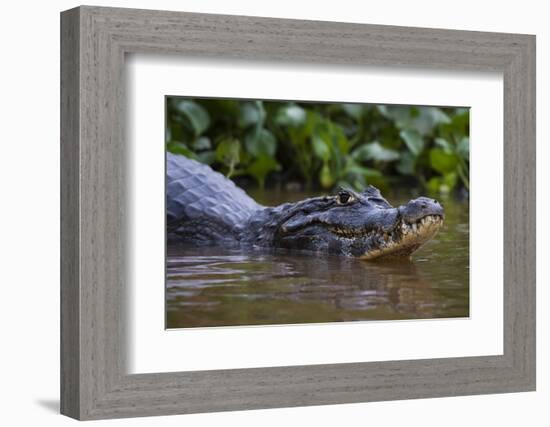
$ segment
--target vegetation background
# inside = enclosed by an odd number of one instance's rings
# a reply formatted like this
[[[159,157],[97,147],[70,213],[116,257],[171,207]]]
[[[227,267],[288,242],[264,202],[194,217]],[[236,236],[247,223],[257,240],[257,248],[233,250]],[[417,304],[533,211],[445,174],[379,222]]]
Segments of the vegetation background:
[[[167,96],[166,113],[166,142],[168,151],[184,155],[210,165],[245,187],[256,185],[260,188],[296,188],[304,190],[330,190],[339,186],[360,190],[370,183],[385,191],[397,185],[416,188],[430,193],[449,194],[458,190],[467,194],[469,187],[469,109],[426,106],[407,106],[220,99],[193,99]]]

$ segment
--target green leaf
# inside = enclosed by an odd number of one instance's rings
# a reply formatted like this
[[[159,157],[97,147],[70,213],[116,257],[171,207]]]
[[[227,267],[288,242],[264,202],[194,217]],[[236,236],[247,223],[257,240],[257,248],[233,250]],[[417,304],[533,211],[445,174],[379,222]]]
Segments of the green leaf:
[[[262,105],[261,101],[256,101],[252,102],[245,102],[241,104],[239,109],[238,126],[243,129],[247,128],[254,125],[255,126],[261,127],[265,119],[265,112]]]
[[[453,151],[453,147],[451,143],[445,139],[443,138],[435,138],[435,144],[441,148],[447,153],[451,154]]]
[[[413,155],[418,156],[422,151],[424,147],[424,141],[422,137],[419,132],[415,130],[410,129],[408,130],[403,130],[400,132],[400,136],[403,140]]]
[[[427,184],[427,188],[430,193],[438,193],[442,182],[442,178],[440,177],[434,177],[429,180]]]
[[[443,177],[434,177],[429,180],[427,184],[428,191],[432,193],[439,193],[448,194],[453,190],[456,185],[457,181],[457,176],[455,172],[444,175]]]
[[[168,151],[174,154],[179,154],[189,158],[194,159],[196,160],[197,158],[196,154],[189,149],[185,144],[181,143],[182,142],[170,141],[166,146],[167,151]]]
[[[320,159],[326,162],[330,159],[331,150],[330,149],[330,142],[326,136],[321,133],[314,133],[311,139],[313,151],[316,156]]]
[[[444,123],[439,126],[439,136],[443,137],[450,141],[460,141],[463,137],[467,137],[469,133],[469,108],[456,108],[453,116],[450,123]]]
[[[400,154],[395,150],[387,148],[381,145],[378,141],[374,141],[374,142],[367,144],[362,145],[353,151],[352,156],[357,160],[362,161],[373,160],[378,161],[389,162],[397,160],[400,158]]]
[[[318,114],[314,112],[308,110],[306,113],[306,120],[303,126],[295,127],[289,127],[286,129],[288,133],[292,145],[297,146],[304,146],[308,143],[310,138],[319,122],[322,122],[322,117]]]
[[[434,125],[451,123],[451,119],[441,108],[437,107],[422,107],[425,114],[429,115],[433,124]]]
[[[305,110],[299,106],[294,104],[289,104],[278,109],[275,117],[275,121],[279,126],[283,126],[298,127],[304,125],[306,121],[307,116]]]
[[[469,137],[463,137],[458,143],[456,149],[457,153],[459,156],[467,161],[469,161]]]
[[[444,185],[448,187],[449,191],[451,191],[456,185],[458,180],[458,176],[455,172],[451,172],[449,173],[444,175],[443,180]]]
[[[227,138],[220,141],[216,149],[215,155],[218,162],[222,163],[229,168],[227,175],[228,178],[233,174],[235,166],[239,163],[240,159],[240,143],[237,139],[231,138]]]
[[[352,187],[359,190],[364,188],[369,181],[373,180],[377,180],[382,178],[382,174],[378,170],[362,166],[352,161],[349,161],[346,168],[344,175],[347,181],[351,182],[353,184]]]
[[[332,187],[334,183],[334,179],[330,170],[330,168],[327,162],[325,162],[319,174],[319,181],[322,187],[322,188],[327,189],[332,188]]]
[[[426,136],[432,133],[435,127],[441,124],[450,123],[451,119],[440,108],[436,107],[406,106],[378,106],[379,113],[393,122],[398,129],[405,130],[413,130],[417,132],[422,136]]]
[[[186,139],[184,132],[183,127],[181,123],[176,122],[176,120],[172,120],[171,124],[168,126],[169,130],[169,132],[166,136],[166,143],[169,143],[171,141],[182,141]],[[192,132],[188,131],[187,132],[187,133],[192,134]]]
[[[430,149],[430,153],[429,155],[431,167],[435,170],[444,175],[450,172],[455,171],[458,163],[458,159],[456,155],[447,153],[443,150],[438,148]]]
[[[205,108],[193,101],[183,100],[176,103],[176,109],[182,116],[185,120],[184,121],[189,129],[197,136],[203,133],[210,125],[210,116]]]
[[[366,178],[373,177],[381,177],[382,175],[379,171],[375,169],[362,166],[356,164],[352,164],[346,168],[346,172],[352,174],[356,174],[362,176]]]
[[[423,136],[431,135],[438,126],[442,124],[447,124],[451,122],[451,120],[439,107],[416,107],[418,110],[418,116],[414,118],[414,120],[409,123],[409,128],[417,130]]]
[[[192,144],[192,148],[196,151],[200,151],[209,149],[213,148],[210,139],[207,137],[203,136],[195,140]]]
[[[455,132],[457,134],[464,135],[469,132],[470,112],[470,108],[457,108],[456,113],[453,117],[450,124]]]
[[[262,128],[258,129],[251,129],[246,133],[244,141],[247,152],[251,154],[252,156],[257,157],[264,154],[272,157],[276,154],[277,142],[273,134],[269,130]]]
[[[201,152],[196,155],[198,160],[202,163],[204,163],[210,165],[214,163],[216,159],[216,155],[215,151],[204,151],[202,152]]]
[[[208,111],[213,123],[219,119],[228,119],[232,121],[237,120],[239,111],[239,106],[243,102],[232,99],[199,98],[194,100]]]
[[[349,116],[353,118],[357,121],[359,121],[364,111],[363,105],[359,104],[342,104],[343,109]]]
[[[265,154],[262,154],[257,158],[248,166],[246,170],[248,174],[252,175],[256,180],[261,188],[264,188],[265,184],[265,178],[269,173],[280,169],[280,165],[276,161],[275,159]]]
[[[331,133],[333,142],[336,144],[331,144],[336,148],[337,147],[339,154],[343,155],[347,155],[349,151],[350,147],[350,143],[342,127],[328,120],[329,124],[329,132]]]
[[[415,171],[416,159],[414,155],[409,152],[402,152],[399,162],[396,167],[399,172],[403,175],[414,175]]]

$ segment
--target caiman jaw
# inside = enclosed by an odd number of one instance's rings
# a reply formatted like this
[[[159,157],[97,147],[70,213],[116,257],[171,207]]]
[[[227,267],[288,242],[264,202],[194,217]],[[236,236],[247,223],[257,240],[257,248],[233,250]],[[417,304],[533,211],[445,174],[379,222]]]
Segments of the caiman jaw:
[[[443,216],[439,215],[427,215],[412,224],[402,220],[397,225],[392,232],[388,233],[379,232],[374,238],[377,239],[378,246],[367,251],[360,258],[366,260],[374,260],[382,257],[397,258],[408,257],[436,234],[443,224]]]

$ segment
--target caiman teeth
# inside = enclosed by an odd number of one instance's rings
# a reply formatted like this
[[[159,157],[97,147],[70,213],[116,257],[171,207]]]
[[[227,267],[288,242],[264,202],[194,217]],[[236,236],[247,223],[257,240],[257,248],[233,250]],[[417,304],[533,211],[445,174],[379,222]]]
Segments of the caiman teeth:
[[[406,236],[410,234],[418,234],[427,227],[435,225],[441,225],[443,221],[442,217],[438,215],[428,215],[413,223],[408,223],[404,221],[391,231],[385,231],[381,229],[368,229],[364,228],[352,229],[346,229],[338,227],[331,228],[331,231],[342,237],[349,238],[356,238],[360,237],[373,238],[377,238],[381,242],[392,242],[400,236]]]
[[[402,222],[401,227],[401,231],[404,236],[412,232],[417,233],[421,231],[425,227],[435,225],[441,225],[443,221],[442,217],[438,215],[428,215],[413,223]]]
[[[381,232],[375,229],[357,228],[359,229],[345,229],[337,227],[332,227],[330,230],[334,233],[342,237],[348,238],[367,237],[372,237],[376,235],[381,235]]]

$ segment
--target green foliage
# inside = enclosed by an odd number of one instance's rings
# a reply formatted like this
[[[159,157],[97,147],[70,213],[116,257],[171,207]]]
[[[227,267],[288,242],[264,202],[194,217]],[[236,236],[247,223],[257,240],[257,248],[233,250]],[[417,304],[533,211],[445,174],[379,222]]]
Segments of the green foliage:
[[[363,161],[369,161],[369,160],[385,162],[391,162],[400,159],[400,153],[393,149],[382,146],[378,141],[373,141],[375,142],[365,144],[360,146],[354,151],[353,155],[356,160]]]
[[[198,136],[207,129],[210,123],[210,118],[208,112],[200,105],[192,101],[184,100],[174,102],[174,109],[180,113],[178,116],[180,123],[184,124],[188,129],[192,130],[195,136]]]
[[[239,140],[232,138],[228,137],[220,140],[216,148],[215,153],[215,159],[219,162],[226,166],[228,170],[227,175],[229,178],[234,173],[235,167],[240,161],[240,144]]]
[[[268,179],[281,183],[299,181],[310,187],[319,187],[327,190],[337,186],[348,186],[363,189],[368,183],[384,188],[391,184],[405,182],[420,186],[434,193],[449,192],[460,186],[469,189],[469,111],[465,108],[451,108],[354,104],[343,104],[207,99],[187,99],[174,97],[167,100],[167,121],[166,138],[167,150],[190,157],[211,165],[231,177],[251,177],[262,187]]]
[[[405,143],[412,154],[412,155],[417,157],[423,151],[424,147],[424,141],[422,137],[419,132],[415,129],[406,129],[401,131],[399,135]]]

